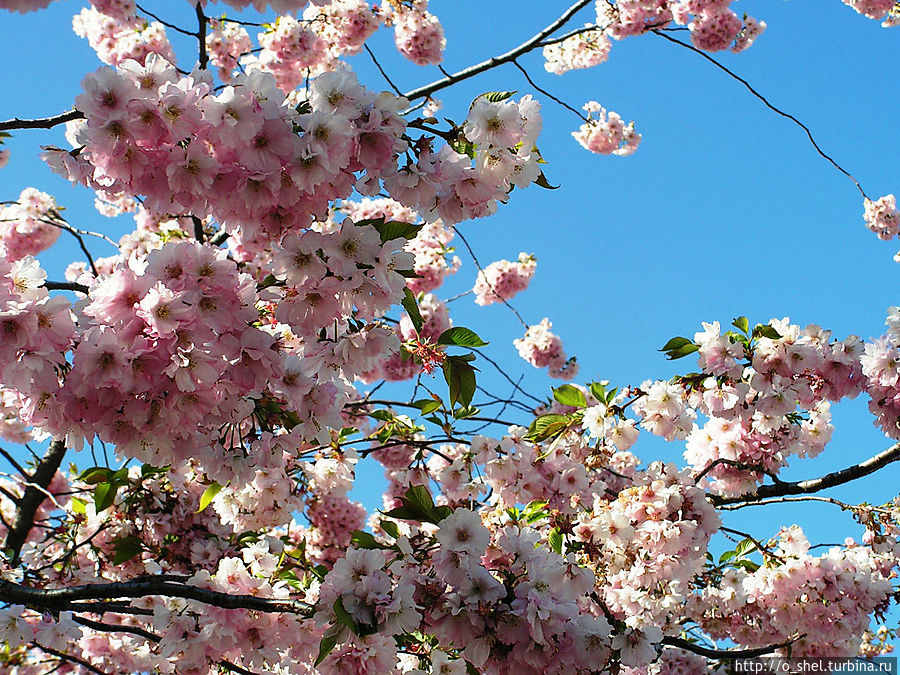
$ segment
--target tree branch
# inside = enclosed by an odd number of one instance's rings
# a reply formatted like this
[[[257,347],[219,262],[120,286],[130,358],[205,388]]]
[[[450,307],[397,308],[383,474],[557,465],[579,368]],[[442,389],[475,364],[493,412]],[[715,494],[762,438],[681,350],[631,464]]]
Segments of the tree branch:
[[[47,290],[65,290],[77,292],[87,295],[89,292],[89,288],[85,285],[73,282],[63,282],[45,281],[43,285]]]
[[[5,131],[17,129],[48,129],[61,124],[84,117],[83,113],[74,109],[55,116],[44,118],[28,119],[14,118],[0,122],[0,131]]]
[[[17,564],[21,549],[34,525],[34,519],[39,507],[47,497],[44,491],[48,487],[59,467],[66,452],[66,446],[64,440],[55,440],[50,445],[46,453],[31,476],[31,484],[26,489],[18,503],[14,521],[4,541],[3,548],[8,554],[12,564]]]
[[[76,605],[80,600],[111,600],[123,598],[140,598],[150,596],[175,597],[191,600],[226,609],[246,609],[269,613],[288,613],[304,615],[310,615],[312,605],[298,600],[285,600],[247,595],[235,595],[175,582],[145,579],[122,582],[99,583],[63,588],[43,589],[24,586],[5,579],[0,579],[0,601],[26,605],[40,609],[65,610],[77,607],[78,611],[89,611],[82,605]]]
[[[801,494],[811,494],[834,486],[841,485],[870,474],[893,462],[900,460],[900,442],[860,463],[825,475],[818,478],[795,482],[783,482],[760,486],[756,491],[735,497],[723,497],[715,495],[707,496],[715,506],[748,502],[757,502],[767,498]]]
[[[518,57],[531,51],[539,46],[542,41],[564,25],[580,10],[589,4],[592,0],[579,0],[571,6],[557,19],[533,37],[511,50],[505,53],[459,71],[429,84],[407,92],[404,96],[411,101],[420,98],[429,96],[435,92],[508,62],[512,61]]]
[[[690,44],[681,41],[667,34],[659,29],[653,29],[652,32],[673,43],[695,52],[734,79],[741,83],[757,98],[761,101],[771,110],[779,115],[792,121],[804,130],[809,140],[818,154],[854,183],[864,198],[868,199],[867,195],[856,178],[842,167],[831,157],[823,151],[815,140],[809,128],[794,116],[774,106],[747,81],[714,59],[706,53]]]
[[[729,659],[752,658],[772,653],[779,649],[789,646],[806,635],[799,635],[784,642],[759,648],[723,650],[709,648],[687,641],[680,637],[666,636],[662,639],[662,644],[679,648],[692,653],[709,658],[718,659]]]
[[[196,34],[199,44],[199,69],[206,70],[209,59],[207,51],[206,42],[207,24],[208,20],[203,11],[201,2],[197,2],[195,6],[195,10],[198,21],[198,30]]]
[[[54,656],[62,661],[69,662],[80,666],[97,675],[107,675],[106,671],[102,671],[83,659],[70,655],[32,641],[31,645],[50,655]]]

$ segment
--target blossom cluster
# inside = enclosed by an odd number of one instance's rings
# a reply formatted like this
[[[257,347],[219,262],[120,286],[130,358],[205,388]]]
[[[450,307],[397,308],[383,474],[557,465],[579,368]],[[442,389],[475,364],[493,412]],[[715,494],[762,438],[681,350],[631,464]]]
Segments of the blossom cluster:
[[[704,630],[714,637],[728,636],[739,644],[749,647],[777,644],[799,635],[789,648],[791,657],[822,657],[856,653],[872,612],[885,605],[891,593],[890,570],[896,562],[848,540],[846,547],[834,547],[817,557],[810,554],[810,543],[797,525],[782,529],[776,540],[777,547],[767,554],[772,561],[753,572],[740,568],[727,570],[718,586],[705,589],[691,608]]]
[[[549,72],[560,75],[572,70],[590,68],[606,61],[611,47],[611,43],[608,37],[599,30],[588,30],[567,38],[556,44],[549,45],[543,48],[543,54],[545,61],[545,69]]]
[[[747,48],[765,28],[765,24],[745,15],[743,21],[730,7],[732,0],[619,0],[614,4],[597,0],[597,25],[605,26],[608,33],[616,39],[644,33],[648,31],[665,27],[671,22],[688,28],[694,46],[705,51],[719,51],[727,49],[737,52]]]
[[[515,262],[500,260],[492,263],[482,270],[480,270],[473,288],[476,304],[483,306],[508,300],[527,288],[535,273],[537,262],[534,256],[522,252]]]
[[[551,332],[552,324],[546,317],[537,324],[529,326],[522,338],[514,340],[514,344],[521,357],[536,368],[548,368],[550,376],[562,379],[572,379],[579,372],[575,357],[567,357],[564,351],[561,339],[555,334]]]
[[[27,256],[37,255],[54,244],[58,238],[63,224],[60,218],[59,209],[52,196],[33,188],[25,188],[15,202],[0,206],[0,257],[11,262],[19,260]]]
[[[723,334],[718,322],[704,323],[704,330],[694,335],[701,373],[692,381],[645,383],[641,388],[644,395],[634,406],[646,429],[665,438],[687,439],[685,458],[713,489],[721,494],[743,494],[768,475],[775,475],[787,462],[788,456],[816,456],[830,440],[832,431],[830,403],[859,394],[865,384],[860,359],[864,345],[855,335],[841,341],[832,339],[829,333],[814,325],[802,329],[785,319],[771,321],[768,328],[759,328],[751,342],[733,332]],[[707,418],[702,427],[692,423],[698,412]]]
[[[594,153],[624,156],[632,154],[637,148],[641,139],[641,135],[635,132],[633,122],[626,124],[618,113],[607,110],[594,101],[590,101],[583,106],[584,110],[588,112],[588,119],[572,136],[586,149]]]

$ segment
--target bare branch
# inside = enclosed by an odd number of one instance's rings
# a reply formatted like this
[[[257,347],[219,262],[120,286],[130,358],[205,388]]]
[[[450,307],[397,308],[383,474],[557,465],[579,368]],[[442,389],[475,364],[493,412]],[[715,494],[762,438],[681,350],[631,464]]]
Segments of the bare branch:
[[[867,195],[856,178],[842,167],[830,156],[823,151],[815,140],[809,128],[794,116],[774,106],[747,81],[714,59],[706,53],[690,44],[677,39],[658,29],[654,29],[652,32],[675,44],[679,45],[696,53],[736,80],[743,84],[750,92],[770,109],[779,115],[792,121],[804,130],[809,140],[818,154],[854,183],[864,198],[868,199]]]
[[[197,2],[195,6],[195,10],[198,22],[198,30],[196,34],[199,44],[199,67],[202,71],[207,68],[209,57],[207,52],[206,41],[207,26],[208,20],[203,11],[202,2]]]
[[[4,541],[3,548],[7,552],[12,563],[15,564],[18,560],[20,552],[34,524],[34,519],[38,509],[46,497],[45,491],[59,468],[66,451],[66,446],[64,440],[54,440],[31,476],[33,485],[29,485],[18,503],[14,521]]]
[[[709,658],[718,659],[730,659],[751,658],[773,653],[777,650],[789,646],[806,635],[798,635],[782,643],[757,648],[724,650],[708,648],[688,641],[680,637],[666,636],[662,639],[662,644],[679,648],[692,653]]]
[[[368,45],[364,43],[363,46],[373,62],[390,87],[396,92],[398,96],[402,96],[402,93],[383,68]]]
[[[5,131],[19,129],[49,129],[55,126],[74,120],[83,118],[85,116],[79,111],[74,109],[51,117],[44,118],[28,119],[15,118],[0,122],[0,131]]]
[[[175,31],[188,36],[195,37],[195,33],[191,32],[171,23],[167,22],[155,14],[146,9],[139,4],[136,4],[136,8],[142,13],[146,14],[159,23]]]
[[[589,4],[592,0],[578,0],[552,23],[528,40],[511,50],[505,53],[459,71],[429,84],[407,92],[404,96],[411,101],[420,98],[429,96],[435,92],[459,82],[501,65],[512,61],[518,57],[531,51],[541,45],[542,41],[564,25],[580,10]]]
[[[559,105],[572,112],[582,120],[585,122],[589,122],[588,118],[579,111],[552,94],[535,83],[526,70],[514,59],[511,63],[523,74],[525,78],[532,87],[539,92],[554,101]]]
[[[227,609],[247,609],[269,613],[286,613],[310,615],[311,605],[302,601],[265,598],[249,595],[234,595],[177,582],[142,579],[122,582],[97,583],[63,588],[43,589],[25,586],[0,578],[0,601],[21,604],[40,609],[65,610],[77,607],[78,611],[90,611],[83,605],[77,605],[78,601],[89,600],[112,600],[124,598],[141,598],[149,596],[177,597]]]
[[[54,656],[60,660],[76,664],[98,675],[107,675],[107,673],[97,668],[88,662],[80,658],[61,652],[49,647],[44,646],[36,642],[32,642],[31,645],[50,655]]]
[[[65,290],[77,292],[87,295],[89,292],[89,288],[83,284],[72,282],[63,282],[45,281],[43,285],[49,290]]]
[[[847,483],[870,474],[893,462],[900,460],[900,442],[860,463],[825,475],[818,478],[795,482],[783,482],[760,486],[756,491],[735,497],[723,497],[715,495],[707,496],[715,506],[748,502],[757,502],[767,498],[801,494],[811,494],[828,488]]]

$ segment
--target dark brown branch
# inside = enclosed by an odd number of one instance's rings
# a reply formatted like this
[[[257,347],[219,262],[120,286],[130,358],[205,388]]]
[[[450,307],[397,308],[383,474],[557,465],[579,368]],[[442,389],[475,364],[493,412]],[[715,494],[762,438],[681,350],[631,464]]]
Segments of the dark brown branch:
[[[73,621],[84,626],[96,631],[105,632],[122,632],[134,635],[155,643],[160,642],[161,638],[151,632],[137,626],[109,624],[93,620],[78,616],[73,616]]]
[[[107,675],[107,673],[97,668],[88,662],[80,658],[56,650],[42,645],[33,641],[31,645],[39,649],[44,652],[64,661],[76,664],[98,675]]]
[[[132,581],[89,584],[64,588],[42,589],[25,586],[0,578],[0,601],[25,605],[40,609],[63,610],[71,609],[74,603],[85,600],[111,600],[123,598],[140,598],[150,596],[177,597],[227,609],[246,609],[269,613],[289,613],[307,615],[312,611],[310,604],[296,600],[284,600],[245,595],[235,595],[175,582],[146,579]],[[82,604],[78,611],[88,611]]]
[[[51,117],[44,118],[28,119],[15,118],[0,122],[0,131],[5,131],[19,129],[49,129],[55,126],[74,120],[83,118],[85,116],[79,111],[74,109]]]
[[[201,219],[196,216],[192,215],[191,218],[193,224],[194,232],[194,236],[196,240],[200,243],[202,243],[206,240],[206,236],[203,227],[203,223]]]
[[[66,451],[66,446],[64,440],[55,440],[50,445],[46,453],[34,471],[22,497],[18,503],[14,520],[4,542],[3,547],[13,565],[17,563],[21,549],[34,525],[34,519],[38,509],[47,497],[46,490],[58,470]]]
[[[0,454],[27,480],[31,480],[31,476],[15,459],[11,454],[2,448],[0,448]]]
[[[198,22],[198,30],[196,34],[199,44],[199,68],[202,70],[206,69],[209,59],[206,44],[206,36],[208,19],[204,13],[201,2],[197,2],[195,6],[195,10]]]
[[[847,483],[875,472],[887,465],[896,461],[900,460],[900,442],[860,463],[825,475],[818,478],[795,482],[783,482],[760,486],[756,491],[735,497],[722,497],[715,495],[709,495],[710,501],[716,506],[748,502],[756,502],[764,499],[789,495],[809,494]]]
[[[65,290],[77,292],[87,295],[89,291],[88,287],[82,284],[73,282],[63,282],[45,281],[43,285],[47,290]]]
[[[366,51],[369,55],[379,71],[392,89],[396,92],[398,96],[402,96],[402,93],[385,71],[368,45],[364,43],[363,45]]]
[[[407,92],[404,96],[411,101],[420,98],[429,96],[435,92],[513,60],[520,56],[529,52],[538,47],[542,41],[564,25],[580,10],[589,4],[592,0],[578,0],[552,23],[528,40],[504,54],[492,58],[459,71],[429,84]]]
[[[184,35],[195,37],[196,34],[164,20],[157,15],[147,10],[139,4],[136,4],[136,8],[142,13],[146,14],[159,23]]]
[[[662,644],[679,648],[698,655],[714,659],[732,659],[751,658],[773,653],[777,650],[789,646],[806,635],[799,635],[784,642],[759,648],[724,650],[708,648],[688,641],[682,638],[671,636],[663,637]]]
[[[695,52],[731,77],[744,85],[750,92],[754,96],[775,113],[790,120],[803,129],[816,152],[855,184],[857,188],[864,198],[868,200],[868,197],[860,184],[855,177],[838,164],[834,159],[823,151],[815,140],[809,128],[794,116],[774,106],[747,81],[714,59],[706,53],[690,44],[677,39],[658,29],[654,29],[652,32],[673,43]]]

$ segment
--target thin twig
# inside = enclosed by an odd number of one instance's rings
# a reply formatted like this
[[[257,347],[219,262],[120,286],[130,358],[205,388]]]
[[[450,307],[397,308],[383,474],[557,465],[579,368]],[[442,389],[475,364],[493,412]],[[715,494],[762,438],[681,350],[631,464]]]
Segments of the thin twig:
[[[80,658],[61,652],[49,647],[44,646],[36,642],[32,642],[31,645],[50,655],[54,656],[62,661],[65,661],[76,664],[98,675],[107,675],[107,673],[94,666],[88,662]]]
[[[164,26],[182,34],[192,37],[196,37],[196,33],[183,29],[178,26],[165,21],[157,15],[144,8],[140,4],[136,4],[136,8],[141,12],[147,15]]]
[[[511,63],[520,71],[531,86],[536,90],[566,109],[572,112],[582,120],[587,123],[589,120],[583,113],[566,103],[538,85],[534,82],[526,70],[514,59]]]
[[[823,151],[815,140],[809,128],[797,118],[773,105],[746,80],[701,50],[690,44],[677,39],[658,29],[653,29],[652,32],[669,41],[696,53],[745,86],[750,92],[770,109],[779,115],[792,121],[804,130],[809,140],[817,153],[853,182],[864,198],[869,198],[856,178],[842,167],[830,156]]]
[[[429,96],[435,92],[508,62],[538,47],[542,41],[564,25],[580,10],[589,4],[592,0],[578,0],[553,22],[534,36],[508,52],[466,68],[429,84],[407,92],[404,96],[411,101],[420,98]]]
[[[598,24],[591,24],[578,29],[575,29],[558,37],[546,40],[535,46],[541,48],[562,42],[570,38],[583,33],[602,29]]]
[[[381,74],[390,86],[397,94],[397,95],[402,97],[402,93],[385,71],[368,45],[369,44],[362,44]]]
[[[453,229],[463,242],[478,270],[483,273],[484,269],[478,260],[472,248],[458,227],[454,226]],[[485,280],[491,290],[513,313],[522,325],[527,330],[529,326],[520,314],[507,300],[500,297],[493,288],[485,276]]]

